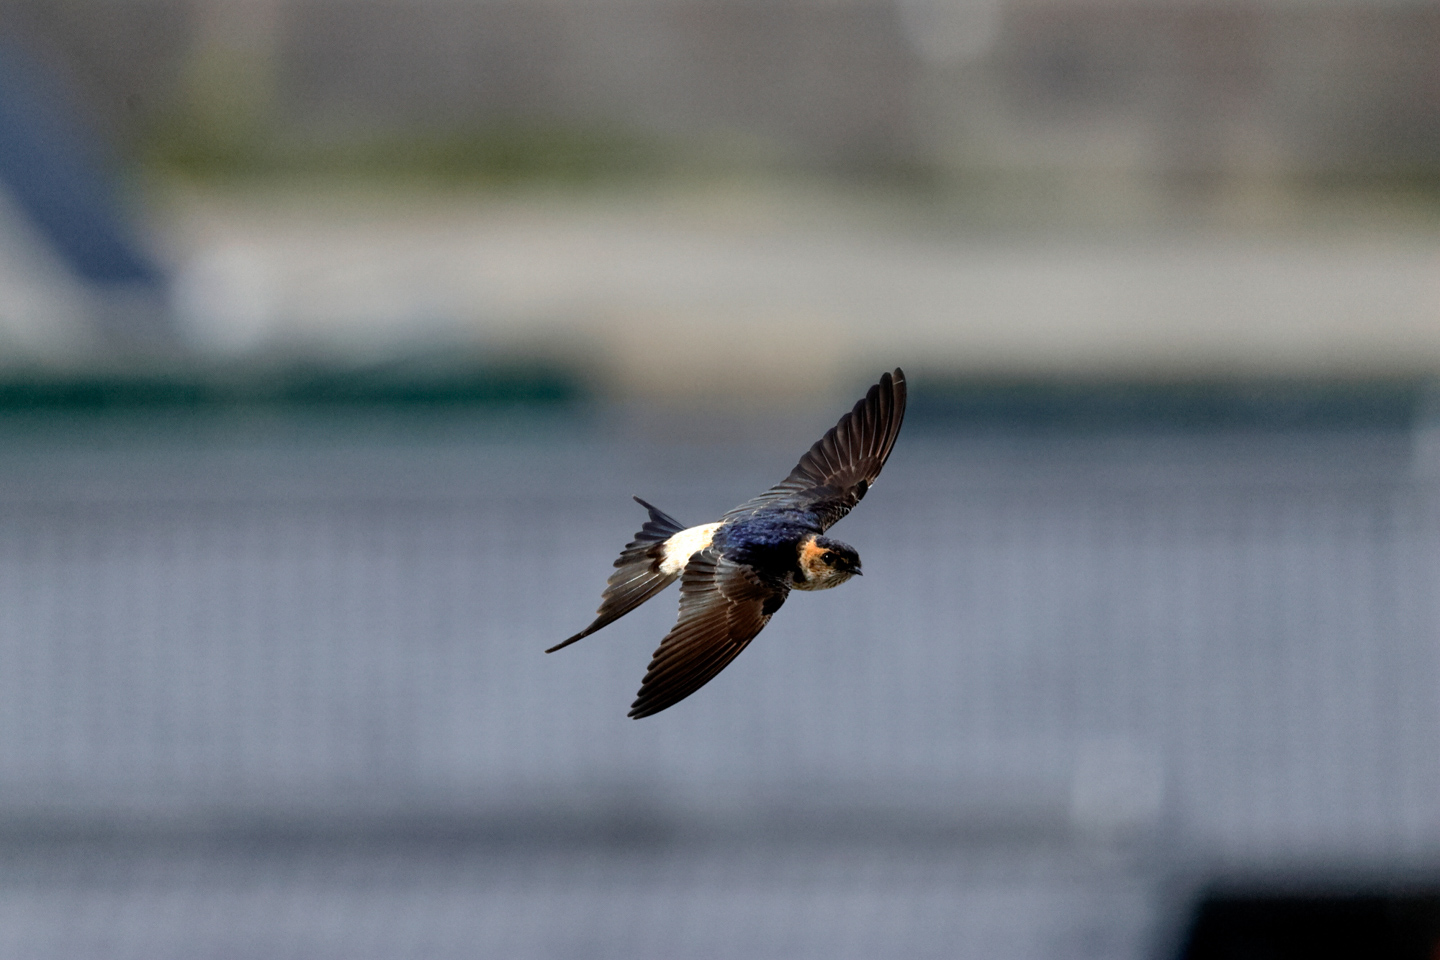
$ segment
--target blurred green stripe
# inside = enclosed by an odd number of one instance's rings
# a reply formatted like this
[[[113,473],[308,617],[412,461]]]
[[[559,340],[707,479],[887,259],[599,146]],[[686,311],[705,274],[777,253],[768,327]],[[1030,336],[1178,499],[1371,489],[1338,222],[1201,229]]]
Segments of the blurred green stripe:
[[[912,423],[963,428],[1090,430],[1125,429],[1209,430],[1214,429],[1303,429],[1336,428],[1400,429],[1415,425],[1424,415],[1431,389],[1426,380],[1254,380],[1168,383],[1164,382],[942,381],[921,378],[913,385],[909,416]]]
[[[580,376],[562,368],[542,365],[502,365],[421,374],[390,368],[357,370],[297,369],[260,375],[190,373],[151,375],[14,376],[0,381],[0,413],[37,410],[90,411],[191,408],[198,409],[248,405],[292,406],[296,407],[377,405],[403,407],[438,407],[512,405],[569,405],[583,400],[588,392]]]

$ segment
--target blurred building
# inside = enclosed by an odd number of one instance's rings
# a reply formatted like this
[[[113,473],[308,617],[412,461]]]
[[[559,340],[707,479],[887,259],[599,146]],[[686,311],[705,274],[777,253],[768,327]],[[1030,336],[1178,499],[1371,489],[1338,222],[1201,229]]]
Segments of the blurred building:
[[[165,267],[179,334],[203,357],[302,356],[324,363],[373,362],[425,350],[577,363],[623,394],[700,388],[733,395],[779,385],[800,396],[876,359],[976,376],[1421,376],[1440,369],[1436,245],[1425,200],[1440,171],[1440,13],[1433,4],[1034,0],[833,0],[779,3],[612,0],[594,6],[532,0],[2,0],[12,35],[75,90],[74,123],[110,140],[164,200],[143,211],[144,243]],[[793,192],[737,191],[668,206],[656,184],[720,182],[734,172],[783,171]],[[944,184],[942,213],[902,199],[882,211],[838,200],[857,182]],[[632,189],[528,204],[492,187],[519,182],[625,184]],[[787,376],[784,354],[798,345],[813,357],[806,377]],[[1306,197],[1352,197],[1316,216]],[[784,346],[758,358],[743,346],[758,339]]]
[[[651,137],[724,160],[759,159],[836,170],[1115,174],[1173,179],[1185,187],[1222,177],[1434,179],[1440,162],[1440,14],[1432,3],[1397,0],[1300,4],[1263,0],[1223,3],[1200,0],[791,0],[767,4],[742,0],[609,0],[601,5],[525,0],[75,0],[59,4],[5,0],[10,21],[70,66],[104,126],[134,138],[176,113],[210,125],[215,143],[261,131],[294,142],[482,132],[508,122]]]
[[[10,369],[27,364],[70,361],[117,349],[133,357],[153,353],[167,341],[163,277],[124,216],[108,149],[74,117],[75,106],[65,81],[31,51],[11,42],[0,43],[0,332],[0,363]]]

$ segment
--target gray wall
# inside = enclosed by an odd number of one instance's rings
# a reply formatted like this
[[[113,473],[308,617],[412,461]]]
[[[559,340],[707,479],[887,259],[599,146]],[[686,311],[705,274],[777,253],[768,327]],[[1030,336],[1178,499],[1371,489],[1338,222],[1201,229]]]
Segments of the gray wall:
[[[690,701],[643,723],[623,717],[651,651],[673,617],[673,594],[554,657],[540,651],[587,621],[614,554],[640,522],[635,492],[690,522],[704,521],[783,474],[804,442],[800,435],[691,444],[615,426],[554,425],[527,438],[472,421],[320,421],[131,432],[55,429],[11,435],[0,484],[0,852],[8,861],[0,915],[15,918],[13,955],[191,955],[202,946],[236,955],[468,955],[478,941],[520,956],[899,956],[972,954],[1004,957],[1141,956],[1162,940],[1189,884],[1213,876],[1296,869],[1311,877],[1411,871],[1440,851],[1437,491],[1405,434],[969,436],[912,427],[872,496],[834,532],[860,548],[867,576],[831,594],[794,596],[750,650]],[[72,902],[73,923],[33,906]],[[298,904],[271,924],[265,903]]]

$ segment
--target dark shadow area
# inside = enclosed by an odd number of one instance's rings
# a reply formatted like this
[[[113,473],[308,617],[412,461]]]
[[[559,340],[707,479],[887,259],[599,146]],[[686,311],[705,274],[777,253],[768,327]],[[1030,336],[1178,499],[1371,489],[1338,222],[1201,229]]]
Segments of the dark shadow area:
[[[1242,891],[1213,892],[1205,895],[1199,904],[1179,960],[1433,960],[1440,952],[1440,888],[1346,891],[1315,886],[1290,892]]]

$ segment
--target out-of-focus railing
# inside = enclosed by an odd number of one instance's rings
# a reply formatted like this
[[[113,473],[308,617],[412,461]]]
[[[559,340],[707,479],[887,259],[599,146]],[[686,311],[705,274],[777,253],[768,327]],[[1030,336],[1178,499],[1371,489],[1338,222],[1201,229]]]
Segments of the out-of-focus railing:
[[[881,809],[956,828],[1157,832],[1197,853],[1421,852],[1440,842],[1435,580],[1440,554],[1434,483],[1412,475],[1393,435],[996,440],[920,433],[906,438],[873,497],[835,532],[860,547],[868,576],[833,595],[796,596],[746,655],[702,693],[652,722],[623,718],[649,653],[675,613],[670,595],[563,655],[539,652],[589,616],[613,556],[642,518],[628,495],[641,492],[688,522],[703,522],[789,466],[779,449],[767,473],[755,453],[740,467],[722,451],[598,439],[526,441],[451,436],[441,444],[355,436],[320,453],[301,444],[198,443],[103,451],[33,443],[0,487],[0,639],[4,647],[1,815],[230,815],[415,810],[462,819],[525,810],[584,816],[598,802],[684,818],[799,809]]]
[[[1415,465],[1406,431],[1032,434],[947,432],[917,421],[864,506],[832,531],[861,550],[867,576],[830,594],[794,596],[747,653],[690,701],[641,723],[624,718],[651,651],[674,616],[674,592],[573,648],[548,657],[540,651],[587,621],[614,556],[643,518],[629,497],[639,493],[687,522],[704,522],[785,473],[798,451],[761,438],[714,445],[650,439],[594,421],[515,434],[460,415],[378,427],[347,416],[204,430],[138,428],[125,439],[74,424],[11,433],[0,490],[0,840],[59,852],[104,836],[182,846],[244,839],[275,851],[332,842],[509,851],[507,864],[595,845],[621,851],[688,843],[694,850],[809,849],[802,862],[858,844],[912,870],[911,851],[973,865],[977,850],[1012,850],[1011,863],[1118,850],[1130,865],[1108,881],[1123,907],[1130,955],[1163,877],[1303,864],[1340,868],[1420,864],[1440,850],[1439,486]],[[1099,860],[1059,872],[1088,877]]]

